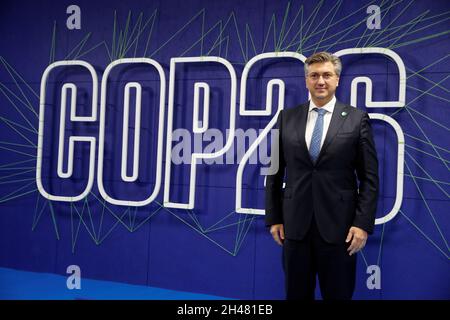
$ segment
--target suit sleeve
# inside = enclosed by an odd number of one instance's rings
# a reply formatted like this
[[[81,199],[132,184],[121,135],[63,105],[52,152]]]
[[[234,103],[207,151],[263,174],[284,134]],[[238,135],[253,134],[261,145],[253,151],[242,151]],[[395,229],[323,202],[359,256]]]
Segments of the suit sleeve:
[[[377,155],[368,113],[364,113],[360,125],[360,134],[358,146],[356,165],[356,171],[359,182],[359,191],[356,210],[356,214],[353,223],[353,225],[362,229],[371,234],[373,233],[379,188],[378,165]]]
[[[282,137],[282,119],[283,111],[280,111],[277,121],[276,128],[278,131],[278,136],[271,148],[271,169],[266,178],[265,197],[265,223],[267,227],[275,224],[283,224],[282,203],[282,186],[284,178],[285,167],[286,167],[283,150]]]

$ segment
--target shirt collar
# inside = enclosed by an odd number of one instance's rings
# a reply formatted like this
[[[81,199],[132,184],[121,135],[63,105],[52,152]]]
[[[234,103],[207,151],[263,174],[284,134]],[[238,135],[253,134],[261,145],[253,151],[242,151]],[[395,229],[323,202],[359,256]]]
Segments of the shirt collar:
[[[336,101],[337,100],[335,96],[333,96],[332,100],[331,100],[326,104],[320,109],[324,109],[328,112],[333,113],[335,107]],[[320,108],[316,106],[312,100],[310,100],[309,107],[309,112],[310,112],[315,108]]]

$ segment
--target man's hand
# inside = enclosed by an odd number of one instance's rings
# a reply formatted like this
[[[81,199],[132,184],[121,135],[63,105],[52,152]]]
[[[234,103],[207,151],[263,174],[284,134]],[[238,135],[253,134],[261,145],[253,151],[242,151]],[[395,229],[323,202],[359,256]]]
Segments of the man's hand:
[[[350,256],[355,253],[359,251],[365,246],[367,239],[368,235],[367,232],[360,228],[353,226],[350,229],[346,239],[346,244],[350,241],[352,241],[348,249],[346,250],[349,251]]]
[[[274,224],[276,225],[272,225],[270,229],[270,232],[275,241],[281,246],[282,246],[285,238],[284,232],[284,228],[283,224]]]

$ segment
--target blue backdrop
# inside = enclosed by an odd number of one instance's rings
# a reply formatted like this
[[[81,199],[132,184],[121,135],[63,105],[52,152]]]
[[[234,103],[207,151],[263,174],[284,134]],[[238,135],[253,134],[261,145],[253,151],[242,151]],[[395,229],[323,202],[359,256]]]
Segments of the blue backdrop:
[[[58,60],[84,60],[93,66],[98,76],[99,103],[101,76],[110,62],[122,58],[145,57],[153,59],[162,65],[166,80],[164,142],[165,147],[170,59],[177,57],[219,56],[231,62],[237,75],[236,129],[263,129],[275,115],[275,106],[270,116],[243,116],[239,114],[240,80],[245,64],[256,55],[266,52],[292,51],[308,56],[317,51],[336,52],[341,49],[374,47],[389,48],[400,56],[406,66],[406,105],[400,108],[365,108],[366,86],[358,86],[357,108],[388,115],[398,122],[405,135],[403,204],[394,219],[377,226],[365,249],[359,253],[355,299],[450,299],[449,246],[447,241],[450,230],[449,208],[450,118],[449,114],[450,54],[449,30],[450,6],[448,1],[397,0],[369,1],[236,1],[177,0],[153,1],[80,1],[74,3],[67,1],[3,1],[0,5],[0,267],[64,274],[68,265],[80,265],[83,277],[151,286],[244,299],[280,299],[284,297],[281,251],[265,228],[262,216],[235,213],[235,197],[237,164],[198,165],[195,204],[193,210],[169,208],[163,205],[164,177],[156,201],[140,208],[108,204],[100,195],[96,183],[86,198],[73,204],[44,199],[37,190],[35,175],[38,138],[40,85],[42,74],[48,65]],[[155,185],[161,82],[155,69],[140,65],[122,64],[113,69],[109,76],[106,96],[104,186],[111,198],[141,200],[148,197]],[[43,160],[42,170],[44,187],[52,194],[71,196],[79,194],[86,185],[89,163],[89,148],[85,145],[75,147],[74,175],[69,180],[57,177],[61,88],[66,82],[77,85],[77,116],[90,116],[93,93],[91,76],[85,69],[75,66],[57,69],[49,77],[46,91]],[[183,128],[192,131],[194,82],[206,82],[210,87],[209,126],[224,134],[229,127],[231,82],[227,69],[216,63],[177,64],[173,104],[173,130]],[[272,58],[259,63],[251,70],[247,84],[247,109],[264,109],[268,82],[275,78],[285,81],[285,108],[291,108],[307,100],[302,64],[290,58]],[[356,76],[368,76],[373,82],[373,101],[396,101],[399,97],[399,77],[397,65],[384,55],[366,54],[342,57],[344,68],[337,93],[338,99],[350,104],[351,83]],[[142,85],[141,141],[139,178],[137,182],[123,182],[120,175],[124,89],[131,80]],[[394,129],[384,121],[372,120],[380,165],[381,188],[377,217],[384,217],[394,205],[397,185],[397,139]],[[246,166],[243,176],[242,202],[245,207],[264,208],[264,181],[259,164]],[[171,165],[170,201],[187,203],[189,196],[190,164]],[[67,165],[67,148],[70,134],[98,137],[99,123],[69,121],[69,108],[66,115],[64,169]],[[368,289],[367,266],[380,266],[381,289]],[[366,22],[372,15],[366,11],[371,4],[380,7],[380,28],[370,29]],[[80,29],[68,29],[73,14],[65,11],[73,3],[80,8]],[[135,120],[130,120],[129,146],[131,151]],[[134,97],[132,93],[130,119],[135,119]],[[212,142],[200,142],[203,150]],[[275,89],[273,105],[279,100]]]

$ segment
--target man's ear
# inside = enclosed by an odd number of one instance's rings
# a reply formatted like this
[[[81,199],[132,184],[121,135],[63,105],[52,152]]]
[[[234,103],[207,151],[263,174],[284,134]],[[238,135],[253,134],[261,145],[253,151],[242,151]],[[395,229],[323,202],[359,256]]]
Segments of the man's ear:
[[[337,88],[339,85],[339,78],[340,80],[339,76],[337,79],[337,86],[336,84]]]

